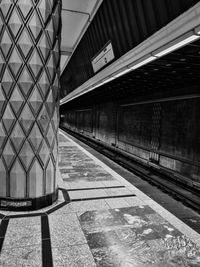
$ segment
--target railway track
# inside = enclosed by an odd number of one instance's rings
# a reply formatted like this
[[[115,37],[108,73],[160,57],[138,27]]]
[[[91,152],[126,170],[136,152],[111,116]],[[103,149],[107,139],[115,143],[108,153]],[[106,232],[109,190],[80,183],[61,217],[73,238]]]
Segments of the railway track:
[[[140,162],[127,153],[120,150],[114,147],[104,144],[100,141],[83,135],[84,134],[77,133],[63,127],[59,127],[64,131],[73,136],[87,145],[93,148],[102,154],[111,159],[120,165],[129,170],[143,179],[147,180],[151,184],[155,185],[165,192],[189,206],[200,213],[200,191],[198,188],[194,188],[191,184],[181,180],[181,178],[170,172],[170,173],[165,170],[159,168],[154,164],[148,164],[148,165],[144,162]]]

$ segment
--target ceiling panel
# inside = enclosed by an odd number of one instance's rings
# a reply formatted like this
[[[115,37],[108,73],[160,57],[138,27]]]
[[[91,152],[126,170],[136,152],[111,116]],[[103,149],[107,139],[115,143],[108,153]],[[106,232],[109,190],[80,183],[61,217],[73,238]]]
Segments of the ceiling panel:
[[[62,44],[61,46],[72,48],[74,47],[78,39],[80,34],[85,26],[89,18],[89,16],[81,13],[77,13],[65,11],[62,11]]]
[[[63,3],[63,9],[75,10],[81,12],[91,13],[95,6],[97,2],[97,0],[64,0]]]
[[[104,0],[63,0],[62,15],[62,19],[61,52],[62,56],[61,61],[61,74],[64,69],[69,61],[72,55],[83,35],[101,4]]]

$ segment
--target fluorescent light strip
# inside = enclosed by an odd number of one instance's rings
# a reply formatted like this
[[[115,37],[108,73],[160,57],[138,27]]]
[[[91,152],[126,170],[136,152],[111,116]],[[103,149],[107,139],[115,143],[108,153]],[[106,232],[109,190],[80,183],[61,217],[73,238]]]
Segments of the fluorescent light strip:
[[[164,48],[162,49],[164,50],[158,49],[161,51],[155,52],[157,51],[153,52],[153,55],[157,57],[161,57],[182,47],[200,38],[200,36],[196,35],[192,34],[194,35],[189,36],[182,40],[176,43],[171,45],[171,46]]]
[[[132,63],[134,64],[129,65],[129,68],[132,70],[134,70],[146,64],[155,60],[157,58],[154,56],[150,56],[145,59],[139,61],[141,62],[136,63],[138,62]]]
[[[124,69],[119,72],[115,74],[114,72],[113,76],[115,78],[117,78],[131,71],[131,69],[129,68],[125,68],[127,69]]]

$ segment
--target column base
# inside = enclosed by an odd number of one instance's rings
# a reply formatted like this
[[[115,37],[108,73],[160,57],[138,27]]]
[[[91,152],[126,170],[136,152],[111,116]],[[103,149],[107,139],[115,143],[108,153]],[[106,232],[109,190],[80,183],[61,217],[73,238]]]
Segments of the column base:
[[[16,199],[14,198],[4,198],[0,197],[0,210],[19,211],[26,211],[37,210],[53,204],[57,199],[58,197],[58,188],[54,193],[48,194],[48,195],[37,198]]]

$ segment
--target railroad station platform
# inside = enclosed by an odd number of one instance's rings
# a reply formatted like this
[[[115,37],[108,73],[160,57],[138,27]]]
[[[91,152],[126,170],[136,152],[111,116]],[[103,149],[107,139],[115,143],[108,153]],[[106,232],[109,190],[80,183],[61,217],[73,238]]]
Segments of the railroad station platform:
[[[10,267],[15,266],[41,266],[98,267],[139,267],[200,266],[200,215],[148,183],[103,156],[91,148],[60,130],[59,135],[59,196],[58,201],[49,207],[32,212],[14,212],[0,211],[0,266]]]

